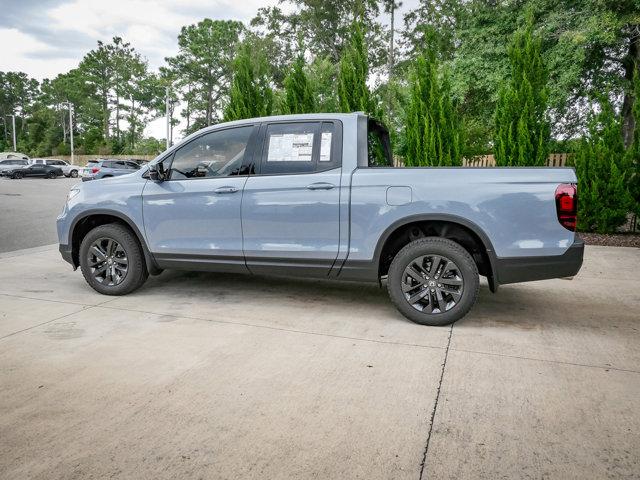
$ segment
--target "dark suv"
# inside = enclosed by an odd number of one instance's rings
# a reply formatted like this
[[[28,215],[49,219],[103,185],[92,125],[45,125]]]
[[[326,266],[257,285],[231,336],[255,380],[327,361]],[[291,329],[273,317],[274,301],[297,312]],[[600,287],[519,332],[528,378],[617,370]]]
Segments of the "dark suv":
[[[112,177],[124,175],[132,173],[140,169],[140,165],[134,161],[113,159],[98,159],[89,161],[82,172],[82,180],[85,181]]]

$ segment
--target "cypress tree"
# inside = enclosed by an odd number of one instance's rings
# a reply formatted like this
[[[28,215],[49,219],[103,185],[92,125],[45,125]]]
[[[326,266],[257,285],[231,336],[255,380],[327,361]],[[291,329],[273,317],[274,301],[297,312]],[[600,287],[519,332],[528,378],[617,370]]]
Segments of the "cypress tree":
[[[640,216],[640,76],[637,66],[634,70],[633,85],[632,84],[634,101],[633,110],[634,125],[633,136],[633,140],[627,151],[628,181],[628,187],[633,203],[632,207],[637,217]]]
[[[270,87],[264,59],[253,51],[250,44],[245,42],[240,47],[233,64],[233,77],[231,85],[229,102],[224,112],[224,120],[229,121],[271,115],[273,100],[273,93]]]
[[[289,114],[295,114],[312,113],[316,111],[315,99],[311,84],[308,79],[304,69],[305,64],[303,56],[299,55],[294,62],[288,75],[284,81],[284,90],[283,112]]]
[[[612,106],[607,98],[600,98],[600,111],[597,115],[591,114],[588,133],[582,140],[574,156],[574,162],[578,179],[578,229],[584,231],[595,231],[599,233],[613,232],[626,221],[630,200],[625,181],[626,163],[621,121],[615,114]]]
[[[375,106],[366,82],[367,82],[369,72],[368,59],[368,53],[365,43],[362,22],[357,20],[352,23],[350,42],[343,50],[339,68],[338,81],[338,91],[339,105],[342,112],[348,112],[362,111],[368,114],[374,114]]]
[[[547,105],[547,74],[541,54],[541,40],[533,35],[533,20],[530,16],[527,25],[524,29],[516,32],[508,49],[508,53],[511,65],[511,77],[508,83],[500,89],[495,116],[495,127],[494,150],[496,165],[509,166],[546,165],[548,154],[548,146],[550,135],[550,128],[545,116]]]
[[[438,64],[433,52],[428,52],[418,56],[410,73],[410,96],[406,111],[405,138],[405,166],[444,166],[461,165],[461,128],[457,113],[451,97],[451,88],[446,70],[440,77]]]

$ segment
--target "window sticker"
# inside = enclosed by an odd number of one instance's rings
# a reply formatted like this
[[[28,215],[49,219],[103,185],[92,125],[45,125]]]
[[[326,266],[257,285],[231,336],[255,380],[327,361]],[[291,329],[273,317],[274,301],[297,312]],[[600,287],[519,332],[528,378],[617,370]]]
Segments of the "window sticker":
[[[321,141],[320,156],[319,161],[324,162],[331,162],[331,152],[332,132],[323,132],[321,136]]]
[[[269,147],[267,159],[268,162],[311,162],[312,158],[314,133],[300,133],[296,134],[288,133],[286,134],[271,134],[269,138]]]

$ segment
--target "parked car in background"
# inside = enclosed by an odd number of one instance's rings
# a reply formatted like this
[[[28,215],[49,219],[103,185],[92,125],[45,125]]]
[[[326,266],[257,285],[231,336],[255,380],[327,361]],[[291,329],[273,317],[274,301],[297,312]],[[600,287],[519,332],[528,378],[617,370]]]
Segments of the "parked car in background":
[[[27,166],[18,167],[9,171],[5,174],[11,178],[18,179],[25,177],[38,177],[55,178],[63,175],[62,169],[56,166],[52,166],[41,164],[31,164]]]
[[[25,159],[5,159],[0,161],[0,176],[2,176],[9,172],[18,168],[25,167],[29,165],[29,160]]]
[[[493,293],[502,284],[575,276],[582,264],[584,243],[575,233],[578,197],[576,172],[570,168],[394,168],[388,131],[382,124],[360,113],[296,115],[249,119],[215,125],[196,132],[168,150],[139,172],[105,182],[91,182],[73,186],[57,224],[62,257],[77,269],[78,265],[90,287],[103,294],[120,295],[134,291],[151,275],[166,269],[202,270],[386,283],[392,303],[411,321],[429,325],[445,325],[463,317],[475,303],[479,287],[479,275],[485,276]]]
[[[86,181],[112,177],[125,175],[133,173],[141,168],[140,165],[133,161],[128,160],[106,159],[98,159],[89,161],[81,173],[82,177],[82,181]]]
[[[36,158],[31,160],[33,164],[43,164],[58,167],[62,169],[64,176],[74,178],[78,177],[82,167],[75,165],[70,164],[64,160],[56,159],[44,159]]]
[[[4,152],[0,153],[0,159],[13,159],[30,160],[30,159],[27,155],[17,152]]]
[[[143,166],[147,165],[149,162],[149,160],[139,159],[132,158],[130,160],[136,163],[142,167]]]

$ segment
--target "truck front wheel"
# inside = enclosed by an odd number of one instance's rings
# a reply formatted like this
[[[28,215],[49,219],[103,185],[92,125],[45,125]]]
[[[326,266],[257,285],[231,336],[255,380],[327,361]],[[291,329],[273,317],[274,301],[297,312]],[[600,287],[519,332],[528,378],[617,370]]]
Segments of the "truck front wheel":
[[[437,237],[427,237],[413,241],[400,250],[391,263],[388,274],[388,290],[390,298],[398,310],[411,321],[424,325],[439,326],[450,324],[465,316],[474,304],[478,294],[479,280],[477,267],[471,255],[460,245],[448,239]]]

